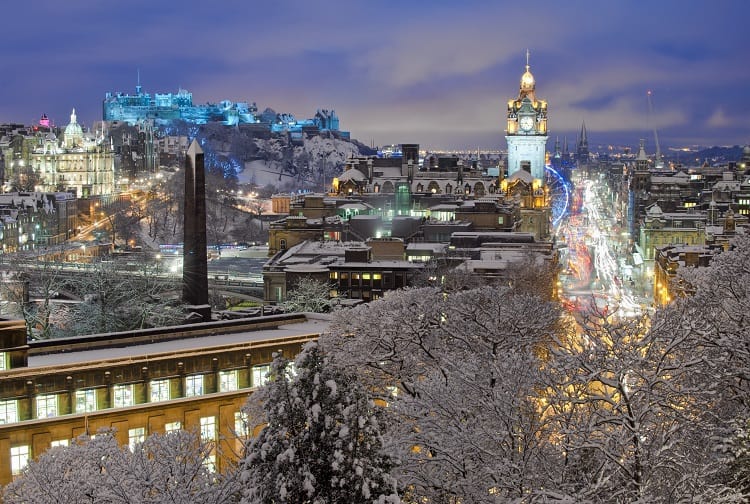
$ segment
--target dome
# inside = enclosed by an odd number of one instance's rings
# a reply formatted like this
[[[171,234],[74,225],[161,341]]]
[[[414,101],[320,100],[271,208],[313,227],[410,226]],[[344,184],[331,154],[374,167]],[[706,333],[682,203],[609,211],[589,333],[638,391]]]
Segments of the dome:
[[[367,176],[357,169],[352,168],[347,170],[339,176],[339,181],[342,182],[348,181],[361,182],[367,180]]]
[[[526,65],[526,72],[522,75],[520,83],[521,90],[529,91],[533,91],[535,87],[535,80],[532,74],[529,69],[529,65]]]
[[[77,122],[77,117],[74,108],[70,117],[70,123],[66,127],[64,133],[64,140],[66,147],[80,146],[83,135],[83,131],[81,127]]]

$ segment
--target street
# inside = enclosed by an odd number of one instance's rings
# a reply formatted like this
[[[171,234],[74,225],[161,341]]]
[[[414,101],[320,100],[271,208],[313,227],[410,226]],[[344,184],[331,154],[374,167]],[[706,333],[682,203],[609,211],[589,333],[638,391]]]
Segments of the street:
[[[562,292],[561,300],[569,309],[581,312],[595,308],[600,314],[630,317],[639,315],[652,303],[649,273],[644,265],[634,264],[629,234],[619,226],[615,214],[615,206],[611,202],[608,188],[602,181],[595,179],[582,179],[579,173],[574,176],[574,183],[581,193],[582,204],[580,209],[575,209],[560,225],[556,230],[558,240],[568,246],[562,248],[561,261],[562,270],[560,277]]]

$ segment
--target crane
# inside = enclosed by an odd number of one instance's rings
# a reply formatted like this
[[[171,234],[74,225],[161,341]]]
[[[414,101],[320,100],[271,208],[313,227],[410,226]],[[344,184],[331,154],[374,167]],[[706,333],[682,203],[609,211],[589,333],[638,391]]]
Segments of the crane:
[[[656,169],[664,167],[658,136],[655,120],[654,122],[652,118],[653,124],[653,130],[656,150],[655,161],[655,165]],[[648,89],[647,94],[649,117],[653,116],[652,91]]]

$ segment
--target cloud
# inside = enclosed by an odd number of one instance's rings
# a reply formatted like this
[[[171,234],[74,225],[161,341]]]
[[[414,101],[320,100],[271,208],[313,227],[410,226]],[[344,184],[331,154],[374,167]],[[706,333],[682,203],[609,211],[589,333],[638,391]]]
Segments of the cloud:
[[[722,128],[731,126],[733,124],[733,120],[728,116],[722,106],[716,109],[706,121],[706,125],[709,127],[715,127]]]

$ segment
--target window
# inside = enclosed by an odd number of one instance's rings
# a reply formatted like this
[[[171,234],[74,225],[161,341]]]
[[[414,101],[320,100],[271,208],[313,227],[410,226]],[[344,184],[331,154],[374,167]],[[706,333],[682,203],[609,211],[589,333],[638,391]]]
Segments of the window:
[[[270,372],[270,365],[254,366],[252,372],[252,386],[259,387],[265,384],[268,380],[267,374]]]
[[[234,427],[235,435],[239,437],[248,437],[248,415],[241,411],[239,411],[234,413]]]
[[[11,457],[11,472],[13,476],[19,475],[28,463],[30,456],[30,450],[28,445],[23,445],[21,446],[11,447],[10,451]]]
[[[203,461],[203,464],[209,472],[216,472],[216,457],[214,454],[210,454],[212,455],[208,455]]]
[[[176,421],[174,422],[165,423],[165,424],[164,428],[166,433],[175,432],[181,430],[181,423],[180,421]]]
[[[7,355],[9,355],[5,352],[0,352],[0,371],[9,369],[8,363],[8,359]]]
[[[134,404],[133,399],[133,384],[129,384],[125,385],[116,385],[113,387],[114,403],[114,407],[117,408],[131,406]]]
[[[280,239],[280,248],[281,250],[285,250],[287,248],[287,244],[286,239]]]
[[[158,380],[152,380],[150,383],[150,402],[154,402],[165,401],[170,399],[170,385],[168,379],[160,379]]]
[[[238,370],[231,370],[229,371],[223,371],[219,372],[219,391],[221,392],[234,391],[238,389]]]
[[[4,401],[0,401],[0,424],[5,424],[18,422],[18,408],[16,400],[6,400]]]
[[[295,362],[294,361],[290,361],[287,363],[286,370],[288,374],[288,375],[292,377],[296,377],[298,373]]]
[[[211,416],[207,417],[200,417],[200,425],[201,439],[205,442],[215,441],[216,437],[216,416]]]
[[[140,428],[128,429],[128,445],[131,451],[134,451],[137,445],[142,444],[145,440],[145,427],[138,427]]]
[[[96,393],[95,389],[85,389],[81,390],[76,390],[75,395],[75,413],[83,413],[95,411],[97,409],[96,402]]]
[[[203,375],[190,375],[186,377],[186,382],[185,397],[191,397],[201,395],[203,394]]]
[[[58,416],[57,394],[44,394],[36,397],[37,414],[37,418],[48,418]]]
[[[66,439],[62,439],[60,440],[53,440],[51,443],[51,448],[60,447],[66,447],[70,445],[70,440]]]

